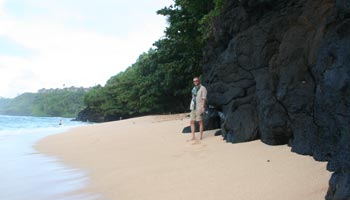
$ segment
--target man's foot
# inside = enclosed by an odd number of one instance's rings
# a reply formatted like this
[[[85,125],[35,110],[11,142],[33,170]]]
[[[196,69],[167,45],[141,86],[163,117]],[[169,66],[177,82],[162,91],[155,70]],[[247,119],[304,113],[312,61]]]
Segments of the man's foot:
[[[201,141],[200,140],[196,140],[191,143],[193,145],[201,144]]]
[[[188,139],[187,142],[194,141],[196,140],[195,136],[194,138]]]

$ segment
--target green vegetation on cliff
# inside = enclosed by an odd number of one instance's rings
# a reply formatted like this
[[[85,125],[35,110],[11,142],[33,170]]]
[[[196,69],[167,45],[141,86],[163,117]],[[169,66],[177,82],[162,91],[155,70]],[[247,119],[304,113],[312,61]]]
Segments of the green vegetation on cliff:
[[[87,92],[87,89],[81,88],[73,88],[57,89],[43,89],[36,93],[25,93],[20,95],[13,99],[0,99],[0,114],[7,115],[16,115],[39,116],[54,116],[71,117],[75,117],[79,111],[84,108],[84,96]]]
[[[182,112],[188,109],[191,96],[190,91],[192,84],[192,77],[201,75],[201,70],[200,63],[202,59],[204,44],[204,37],[203,26],[207,25],[208,18],[212,17],[211,11],[216,9],[217,6],[222,4],[222,0],[175,0],[173,5],[161,9],[157,13],[166,17],[169,24],[165,31],[165,36],[154,43],[155,48],[139,56],[138,60],[126,70],[110,78],[107,82],[105,86],[96,86],[86,95],[84,100],[88,110],[94,114],[99,113],[106,121],[110,120],[117,119],[121,116],[125,117],[153,113],[176,112]]]

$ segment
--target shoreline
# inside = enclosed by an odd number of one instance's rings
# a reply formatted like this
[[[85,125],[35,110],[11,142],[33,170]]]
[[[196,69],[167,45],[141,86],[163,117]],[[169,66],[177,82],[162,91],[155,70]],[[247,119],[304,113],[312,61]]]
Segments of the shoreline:
[[[326,170],[326,162],[319,162],[308,156],[304,156],[291,152],[287,145],[271,146],[264,144],[260,141],[234,144],[224,142],[221,136],[214,136],[215,131],[205,131],[203,140],[199,142],[187,142],[191,135],[181,133],[182,129],[189,124],[189,120],[185,113],[174,115],[162,115],[141,117],[75,128],[64,133],[47,137],[38,142],[35,147],[40,153],[55,157],[68,166],[86,171],[90,181],[84,191],[103,196],[110,200],[121,199],[213,199],[275,200],[280,199],[323,199],[326,194],[331,173]]]
[[[87,193],[80,192],[75,195],[73,193],[83,188],[86,182],[85,180],[86,174],[81,170],[76,170],[68,167],[61,162],[58,162],[55,157],[44,155],[34,148],[35,144],[45,137],[67,131],[70,127],[78,125],[73,123],[63,127],[54,126],[57,118],[44,118],[16,116],[11,116],[2,121],[3,126],[0,132],[0,175],[2,182],[0,186],[0,199],[34,199],[38,200],[51,199],[62,199],[62,195],[67,200],[78,200],[82,199],[87,200],[92,200]],[[16,125],[11,125],[11,121],[18,121]]]

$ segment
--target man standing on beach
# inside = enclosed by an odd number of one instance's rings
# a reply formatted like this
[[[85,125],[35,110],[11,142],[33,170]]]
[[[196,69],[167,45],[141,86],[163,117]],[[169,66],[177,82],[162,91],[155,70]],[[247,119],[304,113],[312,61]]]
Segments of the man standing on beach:
[[[192,90],[192,98],[190,106],[191,111],[190,118],[190,123],[192,135],[192,139],[190,140],[194,140],[196,139],[195,134],[195,124],[196,120],[199,124],[200,132],[200,139],[204,138],[203,137],[203,127],[204,129],[203,120],[203,114],[205,110],[205,107],[207,92],[206,88],[202,85],[201,85],[198,77],[194,77],[193,81],[194,85],[194,87]]]

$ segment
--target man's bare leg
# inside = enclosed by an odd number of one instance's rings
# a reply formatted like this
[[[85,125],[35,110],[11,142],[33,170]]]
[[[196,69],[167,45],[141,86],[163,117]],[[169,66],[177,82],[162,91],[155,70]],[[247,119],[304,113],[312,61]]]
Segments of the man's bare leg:
[[[192,138],[191,140],[195,140],[196,139],[195,136],[195,121],[192,121],[191,119],[190,124],[191,128]]]
[[[201,120],[199,121],[200,135],[200,140],[202,140],[203,136],[203,128],[204,130],[203,124],[203,120]]]

